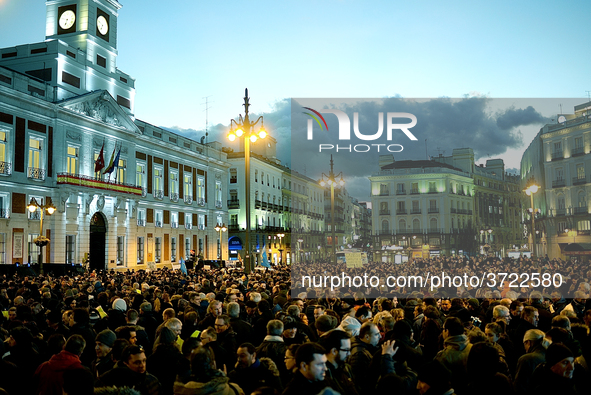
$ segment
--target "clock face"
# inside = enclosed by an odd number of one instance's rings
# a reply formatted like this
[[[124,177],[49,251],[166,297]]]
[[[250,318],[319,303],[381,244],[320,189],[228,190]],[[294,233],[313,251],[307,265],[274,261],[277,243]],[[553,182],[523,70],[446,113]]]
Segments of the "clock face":
[[[65,10],[61,15],[59,19],[59,24],[61,28],[65,30],[69,29],[74,25],[76,18],[76,17],[75,13],[71,10]]]
[[[108,23],[105,17],[101,15],[97,19],[97,28],[100,33],[100,34],[105,35],[107,34],[109,28]]]

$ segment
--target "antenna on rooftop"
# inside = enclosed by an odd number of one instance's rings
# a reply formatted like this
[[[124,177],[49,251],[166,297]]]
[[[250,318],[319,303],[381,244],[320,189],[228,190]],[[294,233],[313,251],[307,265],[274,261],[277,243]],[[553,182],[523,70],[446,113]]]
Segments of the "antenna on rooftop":
[[[206,101],[200,104],[205,106],[204,112],[205,111],[206,113],[205,132],[206,139],[206,143],[207,145],[208,127],[208,110],[211,108],[209,98],[213,96],[211,95],[203,98],[206,99],[204,100]]]
[[[206,114],[205,131],[205,144],[206,154],[207,156],[207,152],[208,134],[208,110],[212,107],[208,104],[210,103],[208,99],[213,96],[209,95],[211,96],[204,97],[205,101],[206,102],[200,104],[205,106],[204,112],[205,110]]]
[[[588,97],[588,100],[591,101],[591,91],[587,90],[586,92]]]

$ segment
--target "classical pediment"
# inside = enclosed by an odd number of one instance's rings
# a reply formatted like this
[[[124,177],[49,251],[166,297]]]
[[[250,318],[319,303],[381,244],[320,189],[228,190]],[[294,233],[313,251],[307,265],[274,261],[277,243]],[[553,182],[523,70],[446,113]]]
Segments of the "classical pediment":
[[[59,105],[64,108],[103,123],[120,128],[125,129],[133,133],[142,134],[130,117],[119,105],[107,91],[100,90],[62,101]]]

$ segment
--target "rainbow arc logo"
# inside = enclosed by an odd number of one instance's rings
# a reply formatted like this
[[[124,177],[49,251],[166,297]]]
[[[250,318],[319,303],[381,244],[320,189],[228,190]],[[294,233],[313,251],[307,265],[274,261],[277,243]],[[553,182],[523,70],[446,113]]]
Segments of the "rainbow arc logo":
[[[322,123],[320,121],[321,119],[328,132],[328,127],[326,122],[323,116],[317,111],[311,108],[306,107],[302,107],[305,109],[310,111],[314,113],[314,114],[308,112],[304,112],[302,113],[310,116],[317,122],[321,129],[322,131],[323,129]]]

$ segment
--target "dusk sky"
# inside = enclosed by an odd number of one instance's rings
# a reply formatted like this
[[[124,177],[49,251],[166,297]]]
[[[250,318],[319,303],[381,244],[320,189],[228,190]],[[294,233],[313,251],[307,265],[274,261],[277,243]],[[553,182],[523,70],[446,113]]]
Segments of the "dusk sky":
[[[555,119],[562,103],[565,114],[573,112],[573,105],[587,101],[591,85],[589,74],[591,54],[588,50],[590,2],[499,1],[495,2],[451,1],[396,2],[392,1],[228,1],[224,2],[125,0],[118,16],[118,68],[136,78],[135,114],[138,119],[199,138],[206,124],[205,97],[210,101],[209,118],[213,139],[226,143],[225,134],[230,119],[243,112],[242,102],[245,88],[249,88],[253,113],[265,114],[265,125],[272,136],[277,138],[280,152],[290,152],[290,98],[440,98],[486,97],[491,98],[571,98],[546,101],[539,108],[531,104],[543,120]],[[0,0],[0,48],[43,41],[45,37],[45,0]],[[543,124],[531,124],[514,130],[506,130],[495,150],[495,157],[503,158],[508,168],[519,168],[520,155]],[[505,106],[525,109],[528,101],[504,99]],[[487,152],[479,150],[481,164],[487,157]],[[435,142],[428,155],[437,155]],[[451,154],[451,146],[444,146],[446,156]],[[419,153],[424,157],[424,145]]]

